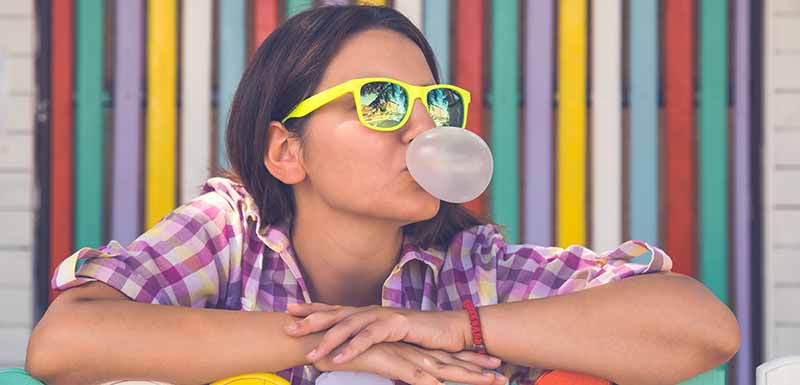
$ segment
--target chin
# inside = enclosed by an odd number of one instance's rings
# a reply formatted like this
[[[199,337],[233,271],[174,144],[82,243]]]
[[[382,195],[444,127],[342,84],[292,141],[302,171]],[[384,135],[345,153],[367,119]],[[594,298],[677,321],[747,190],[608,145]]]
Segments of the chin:
[[[409,200],[407,205],[402,209],[408,216],[409,223],[421,222],[433,218],[438,212],[441,206],[441,201],[425,192],[424,197],[420,197],[413,200]]]

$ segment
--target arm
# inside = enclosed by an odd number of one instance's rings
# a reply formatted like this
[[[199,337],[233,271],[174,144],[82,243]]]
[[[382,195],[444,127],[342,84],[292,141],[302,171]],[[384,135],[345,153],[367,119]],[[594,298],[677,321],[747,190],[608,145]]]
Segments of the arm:
[[[484,339],[489,354],[518,365],[569,370],[609,379],[620,385],[674,384],[711,369],[729,360],[739,348],[739,328],[732,312],[700,283],[690,277],[672,273],[654,273],[636,276],[565,295],[480,307],[480,313]],[[472,343],[467,313],[463,310],[461,323],[466,342]]]
[[[290,323],[292,317],[285,313],[233,311],[148,304],[131,301],[122,294],[99,281],[70,289],[56,299],[33,331],[28,348],[26,368],[31,374],[50,385],[97,384],[116,379],[153,379],[178,385],[203,384],[222,378],[249,372],[276,371],[306,363],[304,356],[320,339],[319,333],[297,339],[284,335],[282,327]]]

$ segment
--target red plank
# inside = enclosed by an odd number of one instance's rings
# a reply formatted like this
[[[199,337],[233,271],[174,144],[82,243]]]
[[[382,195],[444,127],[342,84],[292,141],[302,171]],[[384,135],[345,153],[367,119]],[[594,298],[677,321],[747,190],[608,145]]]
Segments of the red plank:
[[[253,0],[253,23],[251,55],[255,52],[266,37],[277,27],[279,20],[278,0]]]
[[[665,60],[664,64],[665,114],[664,154],[666,154],[664,184],[668,190],[665,204],[664,248],[673,258],[673,271],[697,278],[697,247],[696,146],[696,135],[694,101],[694,65],[695,13],[694,2],[690,0],[666,0],[664,7],[665,21],[664,32]]]
[[[456,2],[454,20],[459,20],[455,23],[456,35],[455,44],[456,60],[454,72],[454,78],[455,84],[469,90],[471,94],[471,102],[467,122],[467,129],[477,134],[486,140],[488,133],[483,126],[484,94],[483,82],[484,42],[483,38],[484,30],[484,2],[479,0]],[[487,215],[486,192],[474,200],[463,204],[469,210],[479,215]]]
[[[52,278],[53,273],[58,264],[72,253],[73,241],[73,85],[73,12],[74,6],[72,0],[54,0],[52,4],[52,55],[51,59],[52,93],[51,173],[50,204],[50,268],[48,278]],[[58,295],[51,288],[49,299],[51,301]]]

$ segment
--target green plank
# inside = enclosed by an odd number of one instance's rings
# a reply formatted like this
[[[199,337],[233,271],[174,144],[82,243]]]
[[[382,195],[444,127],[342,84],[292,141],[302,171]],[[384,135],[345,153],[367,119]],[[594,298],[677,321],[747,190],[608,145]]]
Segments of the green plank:
[[[720,366],[709,371],[703,373],[686,381],[682,382],[678,385],[726,385],[726,374],[724,366]]]
[[[79,0],[77,4],[76,21],[75,25],[77,30],[76,43],[77,49],[76,66],[75,152],[75,211],[74,248],[99,246],[102,242],[104,225],[103,221],[104,149],[104,126],[103,107],[104,101],[103,82],[104,2],[100,0]]]
[[[727,110],[728,104],[728,54],[727,47],[728,9],[727,0],[709,0],[700,2],[700,48],[699,137],[699,150],[700,240],[701,280],[723,302],[728,303],[727,287],[728,265],[728,197],[727,193],[728,183],[727,171],[728,156],[727,152],[728,138]]]
[[[286,0],[286,19],[290,18],[296,14],[301,12],[307,9],[312,7],[313,3],[313,0]]]
[[[493,219],[499,224],[506,226],[505,236],[510,243],[519,242],[520,225],[519,220],[519,172],[518,151],[519,131],[518,125],[520,84],[518,62],[519,55],[518,48],[519,44],[518,29],[519,0],[493,0],[492,5],[492,45],[491,95],[489,99],[492,115],[490,142],[494,158],[494,173],[491,185],[491,211]]]

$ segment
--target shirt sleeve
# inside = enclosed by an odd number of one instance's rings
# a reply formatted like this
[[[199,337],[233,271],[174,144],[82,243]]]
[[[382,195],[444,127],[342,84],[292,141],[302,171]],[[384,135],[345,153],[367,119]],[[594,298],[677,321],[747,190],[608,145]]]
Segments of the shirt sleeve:
[[[664,251],[643,241],[637,240],[629,240],[612,249],[598,253],[582,246],[574,245],[565,248],[540,246],[531,244],[507,244],[493,225],[481,226],[483,249],[492,252],[496,266],[496,276],[497,302],[502,303],[561,295],[605,284],[631,276],[671,270],[673,261]]]
[[[118,290],[131,299],[138,302],[195,307],[219,307],[224,305],[231,267],[240,263],[242,248],[242,220],[231,201],[218,192],[211,191],[201,195],[171,212],[158,223],[125,247],[115,240],[98,248],[82,248],[61,262],[55,271],[50,284],[54,289],[63,290],[94,281],[101,281]]]

